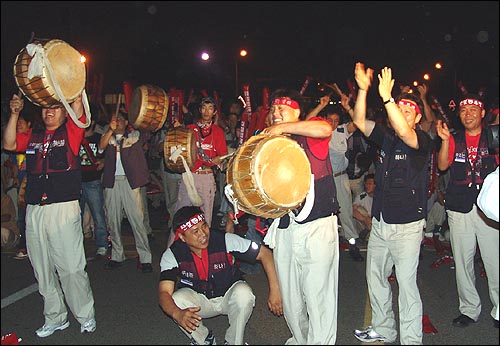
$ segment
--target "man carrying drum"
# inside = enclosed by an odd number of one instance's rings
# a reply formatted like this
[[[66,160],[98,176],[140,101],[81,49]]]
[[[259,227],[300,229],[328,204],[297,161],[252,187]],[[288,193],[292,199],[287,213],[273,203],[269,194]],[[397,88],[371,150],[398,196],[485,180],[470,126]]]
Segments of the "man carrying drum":
[[[217,113],[215,100],[210,97],[202,98],[200,105],[200,118],[193,124],[187,125],[187,128],[192,129],[196,135],[197,155],[194,165],[192,169],[194,182],[197,191],[201,198],[202,202],[201,208],[204,212],[207,224],[211,226],[213,207],[216,190],[216,184],[213,172],[213,167],[221,164],[221,157],[228,153],[225,138],[224,131],[214,123],[214,117]],[[184,180],[181,181],[176,209],[177,210],[184,206],[193,206]]]
[[[79,156],[79,147],[84,134],[84,128],[77,126],[72,118],[67,120],[68,113],[62,106],[58,105],[42,108],[42,119],[44,127],[40,129],[31,129],[26,133],[16,133],[16,126],[19,114],[23,107],[23,100],[15,94],[10,102],[11,114],[3,138],[4,149],[19,152],[26,152],[27,184],[25,198],[27,206],[26,215],[26,235],[27,251],[37,279],[40,293],[44,299],[45,324],[36,331],[37,337],[48,337],[58,330],[66,329],[69,325],[68,315],[65,300],[76,319],[81,325],[81,333],[95,331],[96,327],[94,301],[89,279],[85,270],[86,264],[79,201],[81,189],[81,172]],[[81,94],[70,106],[81,122],[85,118]]]
[[[310,190],[303,205],[296,210],[297,213],[289,213],[275,220],[269,229],[264,241],[272,249],[283,300],[283,312],[292,335],[286,344],[335,344],[337,328],[337,309],[339,249],[338,243],[337,220],[338,204],[336,200],[336,193],[328,151],[329,141],[332,131],[331,125],[322,118],[313,117],[306,121],[299,121],[301,94],[294,90],[278,89],[270,97],[271,103],[272,125],[263,130],[263,134],[288,134],[302,146],[311,166],[312,177],[304,177],[311,180]]]

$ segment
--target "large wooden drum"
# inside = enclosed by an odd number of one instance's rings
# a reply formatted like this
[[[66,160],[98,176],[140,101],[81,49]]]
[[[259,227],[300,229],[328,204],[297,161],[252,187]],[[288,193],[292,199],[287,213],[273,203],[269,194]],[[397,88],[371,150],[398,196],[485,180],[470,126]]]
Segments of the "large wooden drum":
[[[196,138],[193,130],[186,128],[179,127],[177,128],[168,129],[164,142],[164,160],[167,168],[174,172],[179,173],[186,172],[180,156],[175,162],[169,159],[171,152],[179,148],[182,150],[181,155],[185,160],[189,168],[193,168],[196,158],[197,149],[196,142]]]
[[[142,85],[134,90],[131,98],[128,117],[129,122],[134,128],[152,131],[156,131],[162,128],[166,120],[169,105],[169,101],[167,93],[162,88],[151,85]]]
[[[62,40],[56,39],[49,40],[47,39],[34,39],[31,44],[42,46],[48,63],[42,59],[34,61],[39,61],[42,66],[42,75],[28,78],[28,68],[34,57],[30,56],[26,47],[21,50],[17,56],[14,65],[14,77],[17,85],[24,95],[33,103],[42,107],[48,107],[62,105],[61,100],[55,90],[54,81],[59,85],[65,100],[69,103],[75,101],[85,88],[86,76],[85,64],[81,60],[81,55],[78,51]],[[51,69],[47,66],[50,65]]]
[[[297,142],[285,136],[275,135],[256,135],[248,139],[236,152],[234,156],[230,159],[227,171],[227,183],[232,185],[232,189],[239,209],[254,215],[267,218],[277,218],[296,208],[305,198],[310,186],[311,169],[309,161],[304,151]]]

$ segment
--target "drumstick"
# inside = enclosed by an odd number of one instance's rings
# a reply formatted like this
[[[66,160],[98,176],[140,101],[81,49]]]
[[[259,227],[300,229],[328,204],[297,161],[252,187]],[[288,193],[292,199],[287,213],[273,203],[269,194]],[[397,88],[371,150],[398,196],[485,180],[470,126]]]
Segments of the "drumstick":
[[[118,96],[117,104],[116,105],[115,118],[117,117],[119,110],[121,99],[121,93],[119,93]]]
[[[236,153],[234,152],[232,153],[231,153],[221,156],[220,159],[221,161],[227,159],[231,157]]]
[[[335,91],[338,95],[342,97],[343,93],[337,85],[335,82],[333,85],[328,84],[324,82],[320,81],[321,84]]]

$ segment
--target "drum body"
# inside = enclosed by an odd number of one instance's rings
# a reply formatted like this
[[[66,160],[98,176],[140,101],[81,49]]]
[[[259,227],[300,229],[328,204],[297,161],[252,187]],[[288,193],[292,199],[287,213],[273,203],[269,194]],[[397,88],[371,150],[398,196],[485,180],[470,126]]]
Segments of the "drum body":
[[[156,131],[162,128],[166,120],[169,104],[168,95],[162,88],[151,85],[142,85],[134,90],[131,98],[128,117],[129,122],[134,128],[152,131]]]
[[[43,67],[42,75],[28,78],[28,68],[33,58],[28,53],[26,47],[21,50],[17,56],[14,65],[14,77],[17,85],[24,95],[33,103],[42,107],[49,107],[62,105],[61,100],[57,95],[53,84],[51,78],[55,80],[59,86],[66,101],[70,104],[77,99],[85,87],[86,77],[86,72],[85,65],[81,60],[81,54],[67,43],[61,40],[56,39],[48,40],[43,39],[41,40],[33,40],[32,44],[39,44],[43,47],[47,59],[53,71],[49,79],[49,71],[45,63]]]
[[[304,151],[297,142],[285,136],[273,135],[256,135],[248,139],[236,152],[234,156],[230,159],[227,171],[227,183],[232,185],[234,196],[238,203],[238,208],[246,212],[260,217],[271,218],[281,217],[289,211],[296,208],[305,198],[309,190],[311,173],[310,163]]]
[[[182,148],[181,156],[184,157],[189,168],[193,168],[196,158],[196,138],[193,130],[186,128],[177,127],[179,128],[173,128],[168,130],[164,141],[164,160],[167,168],[174,172],[179,173],[186,172],[180,156],[175,163],[169,159],[172,150],[176,150],[176,148]]]

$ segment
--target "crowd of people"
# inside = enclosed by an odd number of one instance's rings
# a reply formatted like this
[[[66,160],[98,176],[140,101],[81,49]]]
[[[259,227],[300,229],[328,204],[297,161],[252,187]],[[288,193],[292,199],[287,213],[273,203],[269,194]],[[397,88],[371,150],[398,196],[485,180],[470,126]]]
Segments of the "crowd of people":
[[[104,268],[118,270],[126,259],[122,242],[122,223],[125,216],[133,232],[140,270],[145,274],[154,272],[146,188],[153,176],[160,177],[161,205],[166,211],[169,241],[161,258],[158,297],[161,308],[188,337],[192,345],[216,344],[215,334],[202,323],[204,318],[227,314],[229,321],[223,344],[244,344],[245,328],[256,302],[252,288],[243,277],[263,269],[269,282],[268,306],[271,313],[284,316],[291,334],[286,344],[335,344],[337,332],[339,253],[345,243],[353,262],[366,262],[366,278],[372,313],[371,324],[354,330],[352,336],[363,342],[395,342],[399,336],[400,344],[421,344],[423,304],[417,284],[417,270],[425,233],[431,233],[436,251],[444,228],[449,228],[451,250],[455,262],[459,316],[450,323],[459,328],[477,322],[482,307],[475,285],[474,259],[479,249],[484,264],[493,308],[491,315],[498,329],[498,257],[499,253],[498,218],[477,203],[483,185],[498,173],[498,103],[487,104],[481,95],[463,94],[457,109],[459,123],[451,124],[429,104],[426,84],[413,88],[402,86],[396,93],[392,68],[384,67],[378,75],[378,92],[383,108],[375,112],[375,105],[368,105],[367,95],[373,84],[373,70],[357,62],[354,71],[357,95],[323,93],[316,104],[305,105],[302,93],[288,88],[276,89],[251,118],[237,99],[224,111],[214,96],[202,95],[155,133],[131,126],[125,104],[107,117],[105,109],[94,108],[94,118],[87,128],[79,127],[61,104],[41,108],[41,116],[23,114],[24,100],[15,94],[10,101],[10,115],[2,131],[2,249],[15,249],[15,259],[30,259],[44,302],[44,323],[35,333],[42,338],[69,327],[67,305],[81,326],[81,333],[97,330],[91,284],[85,269],[84,218],[91,219],[97,257],[105,258]],[[247,139],[255,134],[288,136],[303,148],[311,170],[309,191],[300,205],[275,219],[239,211],[228,193],[230,161]],[[165,142],[171,130],[190,129],[196,149],[191,167],[173,171],[168,160],[184,160],[168,151]],[[393,310],[390,277],[394,270],[399,287],[399,328]],[[80,119],[86,119],[81,95],[70,106]],[[492,145],[492,132],[495,126],[497,143]],[[366,259],[359,248],[366,247]]]

